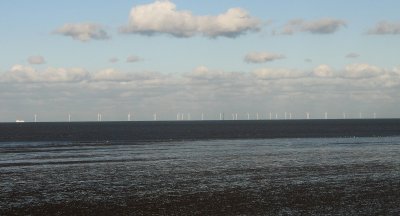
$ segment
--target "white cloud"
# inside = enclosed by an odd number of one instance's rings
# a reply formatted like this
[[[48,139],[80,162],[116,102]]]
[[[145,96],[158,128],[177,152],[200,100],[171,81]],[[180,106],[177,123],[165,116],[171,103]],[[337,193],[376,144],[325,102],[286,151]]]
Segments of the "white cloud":
[[[202,79],[206,80],[217,79],[221,79],[225,77],[226,77],[226,75],[224,71],[211,70],[205,66],[200,66],[196,68],[190,73],[186,74],[186,76],[192,79],[197,79],[202,80]]]
[[[257,78],[258,79],[272,80],[283,79],[292,79],[304,77],[307,75],[305,73],[300,71],[288,69],[282,69],[266,68],[262,68],[260,69],[256,69],[256,70],[252,72],[253,76]]]
[[[34,64],[45,64],[46,62],[43,56],[30,56],[27,61],[29,62],[27,63]]]
[[[90,40],[105,40],[110,38],[110,37],[103,27],[100,25],[92,23],[76,23],[74,24],[66,24],[59,28],[54,31],[55,34],[58,34],[66,36],[71,37],[75,40],[80,40],[78,41],[86,42]]]
[[[371,65],[367,64],[352,64],[345,67],[345,72],[344,76],[347,78],[368,78],[375,77],[381,75],[385,72],[383,69],[376,66]]]
[[[128,80],[128,76],[115,69],[111,68],[107,68],[99,71],[93,74],[92,75],[92,80],[97,81],[121,81]]]
[[[263,52],[251,52],[253,53],[249,53],[245,56],[244,61],[248,63],[263,63],[276,60],[285,58],[285,56],[280,54],[271,53]]]
[[[261,23],[258,19],[253,17],[246,11],[240,8],[231,8],[224,13],[216,16],[198,16],[194,15],[189,11],[177,10],[175,4],[169,1],[163,1],[159,0],[152,3],[133,7],[129,16],[129,24],[121,28],[121,32],[126,33],[134,33],[146,35],[153,35],[159,33],[168,34],[177,37],[190,37],[198,34],[213,38],[221,36],[230,37],[236,37],[250,31],[258,31]]]
[[[82,68],[47,68],[41,75],[41,77],[42,81],[49,82],[78,82],[87,79],[87,78],[89,74],[87,71]]]
[[[7,73],[6,72],[2,78],[2,81],[11,82],[15,81],[16,82],[31,82],[37,80],[37,76],[36,71],[34,68],[28,66],[18,65],[14,65]]]
[[[114,68],[106,68],[92,73],[90,77],[86,80],[89,82],[105,82],[126,83],[135,84],[139,83],[145,86],[147,84],[163,83],[164,82],[170,81],[170,75],[166,75],[156,72],[147,71],[141,72],[134,72],[130,73],[122,72]]]
[[[387,21],[382,21],[378,23],[372,28],[367,31],[368,34],[381,35],[393,34],[392,35],[400,34],[400,22],[393,22],[391,23]]]
[[[283,28],[281,31],[281,34],[291,35],[297,32],[308,32],[314,34],[331,34],[336,32],[342,27],[346,26],[346,22],[342,20],[338,19],[328,18],[322,18],[324,19],[320,19],[311,21],[305,21],[301,19],[290,20]]]
[[[313,74],[317,77],[332,77],[334,75],[333,70],[329,65],[323,64],[321,65],[320,65],[315,68],[314,67]]]
[[[1,80],[4,82],[17,82],[21,83],[44,82],[76,82],[84,80],[89,77],[89,73],[85,70],[81,68],[54,68],[50,67],[43,71],[38,71],[32,67],[20,65],[15,65],[6,73],[5,73]]]

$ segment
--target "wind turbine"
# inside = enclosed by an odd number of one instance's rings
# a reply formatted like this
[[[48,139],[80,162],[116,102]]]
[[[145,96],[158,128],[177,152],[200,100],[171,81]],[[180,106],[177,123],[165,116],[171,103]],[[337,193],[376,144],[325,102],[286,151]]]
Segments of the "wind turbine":
[[[71,122],[71,114],[68,114],[68,122]]]
[[[154,113],[153,116],[154,121],[157,121],[157,113]]]
[[[204,113],[202,113],[201,115],[201,119],[203,122],[204,118]]]
[[[129,111],[128,116],[128,121],[131,121],[131,113]]]
[[[287,112],[285,112],[284,114],[284,118],[286,121],[287,117]]]
[[[343,119],[346,119],[346,114],[347,113],[343,112]]]
[[[373,113],[373,118],[376,119],[376,112]]]
[[[329,113],[325,112],[325,119],[328,119],[328,114]]]
[[[34,114],[34,121],[36,124],[37,120],[37,114]]]
[[[247,113],[247,120],[250,120],[250,115],[251,114]]]
[[[306,112],[306,118],[309,119],[310,119],[310,113],[308,112]]]
[[[270,112],[269,115],[269,119],[272,120],[272,112]]]

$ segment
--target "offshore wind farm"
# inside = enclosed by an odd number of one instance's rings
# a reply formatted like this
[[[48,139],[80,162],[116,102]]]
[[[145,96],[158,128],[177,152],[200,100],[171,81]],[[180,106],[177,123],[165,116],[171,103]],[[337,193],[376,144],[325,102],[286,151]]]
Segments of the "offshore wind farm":
[[[251,113],[231,113],[231,118],[225,118],[225,112],[216,113],[212,114],[203,113],[194,114],[192,120],[192,115],[189,113],[176,113],[176,120],[172,114],[157,115],[157,113],[153,113],[151,117],[141,114],[132,112],[128,112],[126,116],[127,116],[126,120],[121,120],[121,118],[114,119],[109,117],[106,121],[174,121],[174,120],[178,121],[191,120],[196,121],[211,120],[209,121],[218,120],[286,120],[319,119],[326,119],[324,120],[333,119],[375,119],[379,118],[376,112],[370,113],[349,113],[343,112],[342,115],[338,113],[329,116],[327,112],[322,113],[313,115],[309,112],[303,113],[294,113],[290,112],[278,113],[269,112],[261,113],[263,112]],[[61,119],[56,119],[51,121],[47,120],[41,122],[72,122],[72,114],[68,113],[65,120]],[[98,111],[96,120],[87,118],[88,119],[84,121],[78,119],[79,122],[104,121],[102,113]],[[32,120],[17,119],[14,121],[18,123],[25,122],[36,122],[40,121],[37,114],[34,114]]]

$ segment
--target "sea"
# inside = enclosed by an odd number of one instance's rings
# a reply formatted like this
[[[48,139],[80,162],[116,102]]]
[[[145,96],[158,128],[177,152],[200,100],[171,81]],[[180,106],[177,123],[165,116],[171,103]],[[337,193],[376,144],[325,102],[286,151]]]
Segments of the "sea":
[[[238,121],[122,122],[27,123],[0,123],[0,215],[400,215],[400,119],[366,120],[334,120]]]

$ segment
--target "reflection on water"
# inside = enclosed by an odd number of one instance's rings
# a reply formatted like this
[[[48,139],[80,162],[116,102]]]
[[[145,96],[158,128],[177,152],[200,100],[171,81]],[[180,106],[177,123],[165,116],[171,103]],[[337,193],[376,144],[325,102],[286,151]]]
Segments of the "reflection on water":
[[[353,214],[363,213],[370,214],[393,214],[400,211],[400,137],[385,137],[383,138],[269,139],[251,140],[223,140],[140,143],[134,142],[88,142],[84,143],[56,142],[21,142],[0,144],[0,213],[49,213],[60,212],[66,214],[70,211],[78,210],[86,214],[98,211],[119,213],[154,214],[266,214],[320,213]]]

